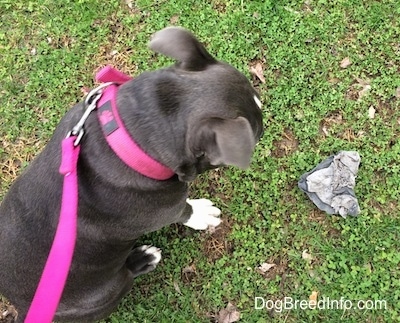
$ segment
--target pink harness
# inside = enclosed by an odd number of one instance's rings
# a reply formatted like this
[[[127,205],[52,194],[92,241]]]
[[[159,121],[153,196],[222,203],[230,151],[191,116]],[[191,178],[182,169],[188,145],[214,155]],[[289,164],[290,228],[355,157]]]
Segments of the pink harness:
[[[175,174],[172,170],[154,159],[141,149],[128,133],[119,115],[116,104],[116,96],[118,85],[130,81],[130,77],[111,67],[107,66],[96,74],[96,81],[106,82],[90,92],[85,101],[88,106],[81,119],[68,135],[62,142],[62,159],[59,171],[64,177],[62,201],[59,221],[51,249],[40,280],[24,323],[51,323],[59,304],[68,275],[72,260],[77,235],[78,189],[77,167],[80,149],[80,141],[84,133],[84,124],[90,113],[97,108],[97,115],[108,144],[120,159],[131,168],[145,176],[157,180],[165,180],[170,178]]]

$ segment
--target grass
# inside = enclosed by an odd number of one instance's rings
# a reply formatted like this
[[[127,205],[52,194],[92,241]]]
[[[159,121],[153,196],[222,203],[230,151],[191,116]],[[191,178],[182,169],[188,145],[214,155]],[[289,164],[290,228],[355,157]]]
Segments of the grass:
[[[232,64],[251,78],[264,102],[265,134],[257,147],[251,169],[244,172],[229,167],[202,175],[191,188],[192,197],[210,197],[222,209],[224,224],[213,233],[198,233],[177,225],[143,237],[142,242],[153,244],[163,249],[163,261],[154,272],[136,280],[132,292],[106,322],[208,322],[217,320],[220,312],[231,302],[240,313],[242,322],[392,322],[400,320],[400,204],[400,41],[400,3],[396,0],[278,1],[128,1],[20,1],[0,0],[0,48],[2,59],[0,67],[0,133],[1,197],[16,176],[46,143],[59,119],[71,105],[82,98],[82,87],[91,87],[95,70],[108,62],[133,75],[169,64],[169,60],[152,54],[146,47],[150,34],[173,23],[193,30],[215,56]],[[338,150],[357,150],[363,159],[355,188],[362,211],[358,218],[344,218],[329,216],[318,210],[297,187],[298,177]],[[386,300],[387,309],[313,310],[255,310],[255,296],[281,301],[285,297],[307,301],[313,291],[318,291],[318,299],[375,300]],[[258,63],[264,68],[265,84],[249,74],[249,66]],[[268,272],[262,273],[257,269],[263,263],[275,264]],[[367,114],[371,106],[376,110],[373,119]],[[351,65],[340,67],[346,57]],[[304,259],[304,250],[313,259]]]

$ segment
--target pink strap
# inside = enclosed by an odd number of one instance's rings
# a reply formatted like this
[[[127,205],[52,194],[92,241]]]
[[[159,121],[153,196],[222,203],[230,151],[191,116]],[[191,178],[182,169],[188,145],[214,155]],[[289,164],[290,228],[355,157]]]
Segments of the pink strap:
[[[55,314],[65,286],[72,260],[77,234],[78,196],[78,189],[77,166],[79,156],[80,146],[74,146],[76,136],[70,136],[62,141],[62,158],[59,171],[64,177],[60,216],[53,243],[41,277],[24,323],[51,323]],[[104,115],[97,113],[109,144],[118,156],[128,165],[148,177],[160,180],[167,179],[173,176],[174,172],[148,155],[135,143],[126,130],[119,116],[116,106],[116,85],[111,85],[104,92],[99,105],[101,109],[105,102],[111,106]],[[103,82],[112,82],[123,83],[129,81],[130,77],[108,66],[97,73],[96,79]],[[107,124],[111,121],[111,131],[107,130]]]
[[[170,178],[175,174],[172,170],[154,159],[143,150],[133,139],[127,131],[119,115],[116,103],[116,95],[118,86],[114,85],[110,85],[104,92],[98,104],[98,117],[107,141],[109,145],[117,156],[126,164],[130,167],[143,175],[156,180],[165,180]],[[103,82],[112,82],[123,83],[132,79],[128,76],[110,66],[106,66],[97,73],[96,80]]]
[[[104,83],[109,82],[124,83],[129,81],[133,78],[117,70],[110,66],[106,66],[103,68],[97,73],[95,78],[96,80]]]
[[[165,180],[170,178],[174,175],[173,171],[148,155],[131,137],[127,131],[118,113],[116,106],[116,97],[117,86],[111,85],[104,91],[99,103],[98,117],[103,129],[107,142],[117,156],[126,164],[143,175],[156,180]],[[112,127],[110,131],[107,131],[110,126]]]
[[[60,216],[54,240],[43,272],[33,300],[24,323],[51,323],[57,309],[67,278],[73,255],[77,232],[78,191],[77,165],[79,154],[80,146],[74,147],[74,142],[76,138],[72,136],[63,140],[62,145],[62,161],[59,171],[64,177],[63,192]]]

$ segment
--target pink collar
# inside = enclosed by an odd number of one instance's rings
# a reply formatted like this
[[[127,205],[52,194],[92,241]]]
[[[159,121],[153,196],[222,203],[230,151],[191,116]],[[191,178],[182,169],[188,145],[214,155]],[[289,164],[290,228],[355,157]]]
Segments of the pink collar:
[[[97,73],[96,80],[102,82],[112,82],[117,83],[109,86],[105,89],[97,105],[97,114],[105,137],[109,145],[117,156],[127,165],[144,176],[157,180],[165,180],[170,178],[175,174],[172,170],[151,157],[134,141],[126,129],[119,115],[116,102],[116,96],[119,85],[132,79],[132,78],[109,66],[106,66]]]

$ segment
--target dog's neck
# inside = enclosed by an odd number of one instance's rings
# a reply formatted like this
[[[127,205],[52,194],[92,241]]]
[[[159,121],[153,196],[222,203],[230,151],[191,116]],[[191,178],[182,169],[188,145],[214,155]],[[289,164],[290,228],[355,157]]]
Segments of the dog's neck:
[[[118,82],[109,86],[103,91],[102,96],[97,105],[97,114],[102,130],[107,142],[116,155],[128,166],[137,172],[147,177],[157,180],[165,180],[170,178],[175,174],[172,170],[153,158],[138,145],[126,129],[118,111],[116,99],[119,83],[124,83],[130,80],[130,77],[120,72],[109,67],[106,67],[97,74],[96,79],[103,82]]]

